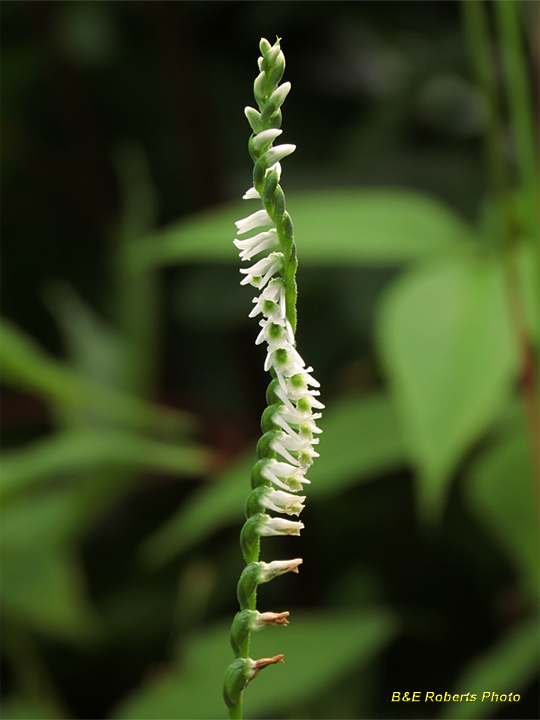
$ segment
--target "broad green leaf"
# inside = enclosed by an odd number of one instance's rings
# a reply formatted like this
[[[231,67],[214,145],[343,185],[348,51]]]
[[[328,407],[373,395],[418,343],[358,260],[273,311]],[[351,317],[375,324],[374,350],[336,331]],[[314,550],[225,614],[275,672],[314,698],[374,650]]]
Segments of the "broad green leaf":
[[[379,347],[401,418],[409,457],[418,469],[420,482],[419,493],[420,510],[424,520],[437,517],[443,506],[449,478],[463,455],[495,419],[507,397],[518,368],[518,362],[508,317],[502,267],[494,260],[482,260],[466,255],[457,255],[444,263],[430,264],[414,271],[397,281],[383,298],[378,317],[378,335]]]
[[[516,565],[526,588],[534,594],[538,594],[539,584],[540,552],[539,547],[539,525],[537,512],[538,492],[531,464],[531,453],[527,443],[527,437],[521,434],[514,434],[486,450],[470,469],[466,477],[465,495],[469,505],[474,513],[483,523],[498,542],[510,561]]]
[[[312,483],[306,488],[310,498],[341,492],[354,483],[368,480],[378,473],[393,469],[403,463],[404,453],[397,421],[391,402],[383,394],[342,401],[324,412],[319,424],[323,431],[319,448],[321,455],[307,474]],[[254,451],[247,455],[221,475],[210,485],[195,493],[171,520],[150,537],[143,547],[143,555],[150,563],[162,563],[222,527],[239,522],[243,516],[244,504],[250,489],[250,472],[256,460]]]
[[[0,491],[3,498],[38,482],[62,474],[111,467],[128,467],[151,470],[158,469],[180,475],[202,473],[209,455],[199,446],[176,445],[155,440],[126,431],[110,429],[106,431],[82,430],[58,434],[20,449],[4,453],[2,457],[2,483]]]
[[[19,552],[4,551],[2,555],[2,582],[1,591],[2,605],[7,618],[13,617],[16,622],[20,622],[46,634],[66,639],[84,639],[96,632],[98,625],[86,598],[79,565],[69,552],[37,544],[31,550]]]
[[[501,713],[502,708],[510,710],[512,703],[506,704],[489,700],[483,693],[493,692],[500,696],[521,693],[537,675],[540,656],[540,639],[538,621],[529,619],[513,629],[499,642],[465,668],[452,694],[477,694],[476,702],[450,702],[445,705],[440,717],[445,718],[462,718],[466,720],[473,720],[477,718],[488,718]]]
[[[91,381],[75,372],[68,366],[50,357],[31,339],[11,323],[1,321],[1,368],[4,382],[20,387],[52,401],[91,408],[105,417],[110,418],[131,426],[157,426],[171,430],[182,431],[191,426],[192,421],[187,414],[157,408],[127,394],[116,391]]]
[[[397,627],[395,620],[389,613],[379,610],[361,614],[316,614],[292,613],[289,627],[270,627],[254,635],[250,654],[254,657],[266,657],[280,653],[285,655],[284,664],[269,668],[250,684],[244,694],[245,717],[272,717],[303,699],[316,697],[346,674],[351,674],[378,654],[395,634]],[[186,648],[181,660],[164,676],[138,691],[118,708],[113,717],[134,720],[157,718],[162,720],[185,718],[222,718],[226,716],[221,690],[226,667],[233,660],[228,641],[229,625],[222,625],[195,636]]]
[[[457,216],[440,202],[418,193],[396,190],[351,189],[339,191],[329,191],[287,196],[288,206],[294,222],[299,255],[305,264],[344,265],[352,263],[400,263],[439,254],[458,245],[471,235],[470,228]],[[157,237],[151,237],[133,245],[132,260],[135,267],[141,269],[183,262],[238,262],[238,253],[232,242],[235,231],[234,222],[259,208],[259,203],[244,201],[195,216],[161,232]]]

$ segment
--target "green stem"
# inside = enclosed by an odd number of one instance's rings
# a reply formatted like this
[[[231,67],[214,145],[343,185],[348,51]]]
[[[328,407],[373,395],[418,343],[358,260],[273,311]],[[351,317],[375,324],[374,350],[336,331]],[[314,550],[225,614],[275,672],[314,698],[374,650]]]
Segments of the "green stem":
[[[488,115],[485,136],[485,152],[488,169],[495,197],[501,212],[500,222],[505,230],[504,235],[508,236],[508,231],[514,224],[514,214],[511,202],[511,183],[505,157],[500,107],[496,76],[494,71],[493,54],[489,33],[488,19],[484,0],[462,0],[461,10],[472,63],[478,87],[484,99]]]
[[[533,239],[537,238],[538,220],[538,189],[537,146],[535,137],[533,104],[528,79],[528,72],[519,17],[520,3],[513,0],[498,0],[495,4],[495,9],[503,55],[509,104],[520,184],[527,206],[527,224]]]
[[[504,133],[486,9],[483,0],[464,0],[461,4],[463,18],[478,85],[485,99],[489,115],[486,130],[486,157],[495,197],[499,206],[503,241],[502,256],[505,275],[508,303],[517,347],[522,359],[520,385],[535,472],[540,481],[540,416],[538,400],[538,387],[534,353],[527,329],[525,308],[514,249],[520,234],[519,219],[514,207],[512,187],[504,149]],[[526,186],[527,216],[532,218],[531,205],[532,189],[535,195],[538,187],[536,169],[531,170],[531,157],[536,158],[531,129],[531,109],[526,84],[526,70],[515,6],[505,0],[498,0],[496,7],[498,12],[503,50],[507,67],[507,74],[518,157],[522,182]]]
[[[240,699],[237,705],[232,708],[229,708],[229,716],[230,720],[242,720],[243,715],[242,708],[242,693]]]
[[[534,129],[534,111],[528,81],[528,74],[522,33],[519,18],[519,3],[506,0],[498,0],[495,6],[506,76],[506,81],[519,181],[525,206],[524,228],[528,241],[534,243],[535,253],[536,277],[540,278],[540,256],[538,244],[539,217],[538,210],[538,199],[539,181],[537,165],[537,148]],[[537,366],[534,349],[528,333],[525,308],[518,270],[514,255],[507,251],[507,269],[508,285],[516,334],[522,351],[522,369],[520,383],[535,473],[540,484],[540,406],[538,388]]]

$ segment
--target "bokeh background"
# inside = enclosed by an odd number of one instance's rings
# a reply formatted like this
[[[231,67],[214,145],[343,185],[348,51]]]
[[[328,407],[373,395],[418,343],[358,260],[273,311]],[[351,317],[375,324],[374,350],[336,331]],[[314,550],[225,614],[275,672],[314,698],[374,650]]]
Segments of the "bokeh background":
[[[500,135],[518,218],[509,248],[484,158],[484,136],[491,125],[489,104],[475,79],[459,4],[455,2],[7,2],[2,5],[3,358],[2,695],[4,718],[222,718],[221,680],[232,654],[226,637],[236,606],[235,587],[243,565],[238,540],[266,385],[248,288],[240,287],[233,221],[251,212],[237,201],[252,182],[244,106],[251,103],[259,38],[281,36],[292,91],[284,106],[283,141],[297,143],[296,153],[285,161],[282,182],[295,225],[299,259],[298,348],[320,379],[325,406],[320,454],[312,470],[302,538],[264,539],[262,560],[303,556],[301,575],[280,578],[259,590],[259,610],[292,611],[289,628],[269,628],[254,639],[253,656],[285,654],[285,664],[268,669],[246,691],[246,716],[264,718],[538,717],[537,506],[526,424],[534,430],[534,387],[523,358],[537,347],[533,216],[520,162],[520,126],[505,102]],[[517,693],[520,702],[433,703],[392,702],[393,693]],[[522,85],[535,87],[537,2],[517,3],[525,57]],[[503,51],[493,55],[497,87],[508,87]],[[493,3],[484,5],[497,44],[502,35]]]

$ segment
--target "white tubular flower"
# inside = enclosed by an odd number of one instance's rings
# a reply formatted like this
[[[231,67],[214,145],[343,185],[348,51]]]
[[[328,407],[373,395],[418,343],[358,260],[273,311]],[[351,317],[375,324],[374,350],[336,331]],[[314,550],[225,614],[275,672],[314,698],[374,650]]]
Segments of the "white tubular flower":
[[[316,390],[309,390],[309,385],[316,387],[320,386],[317,380],[310,375],[311,367],[305,368],[302,367],[298,372],[291,375],[277,368],[277,378],[281,387],[283,394],[291,400],[297,401],[304,397],[317,395],[320,393]],[[325,407],[321,405],[313,404],[314,407]]]
[[[290,376],[294,376],[300,373],[304,373],[305,362],[293,346],[291,344],[286,348],[279,348],[275,350],[269,350],[264,366],[264,370],[268,371],[273,366],[278,375]]]
[[[252,144],[253,149],[259,151],[269,144],[280,135],[284,132],[280,129],[271,128],[260,132],[253,137]]]
[[[242,240],[235,239],[233,242],[236,247],[241,250],[240,255],[241,260],[250,261],[254,255],[269,249],[274,250],[280,247],[276,229],[273,228],[269,230],[258,234],[250,238]]]
[[[298,432],[294,431],[283,417],[281,412],[273,416],[273,422],[283,429],[289,437],[300,442],[304,445],[306,442],[312,444],[318,444],[319,440],[313,438],[313,434],[322,432],[316,425],[312,418],[299,422]],[[291,448],[294,449],[303,449],[301,448]]]
[[[260,504],[267,509],[277,512],[298,516],[305,507],[303,504],[306,496],[299,496],[277,490],[269,489],[260,499]]]
[[[262,583],[267,582],[277,576],[290,572],[298,573],[298,566],[303,563],[303,559],[297,558],[298,559],[279,561],[275,561],[268,563],[262,562],[258,563],[259,567],[259,582]]]
[[[237,231],[240,235],[259,227],[272,224],[272,221],[266,210],[262,209],[255,212],[247,217],[236,222]]]
[[[270,352],[280,348],[292,349],[292,342],[294,342],[294,337],[290,323],[285,318],[277,317],[279,318],[263,320],[259,323],[262,328],[254,344],[260,344],[264,341],[268,343],[268,348]]]
[[[299,425],[305,422],[313,422],[322,417],[322,413],[312,413],[310,408],[303,410],[297,406],[295,409],[291,404],[292,410],[286,406],[282,406],[275,415],[288,424]],[[274,421],[277,422],[277,421],[274,417]]]
[[[301,468],[301,462],[289,452],[287,448],[286,449],[280,440],[281,439],[275,438],[271,444],[272,450],[282,456],[287,462],[297,466],[297,468]]]
[[[285,291],[282,279],[273,279],[258,298],[253,299],[255,306],[249,314],[249,317],[254,317],[261,313],[270,319],[285,318]]]
[[[272,148],[265,153],[266,159],[268,165],[272,165],[281,160],[295,151],[297,145],[289,144],[283,144]]]
[[[277,173],[278,183],[281,178],[282,170],[281,162],[277,162],[267,169],[265,174],[267,174],[275,170]]]
[[[243,199],[260,199],[260,193],[253,187],[252,187],[243,195]]]
[[[295,492],[303,489],[302,484],[310,484],[310,481],[304,477],[300,469],[300,464],[297,460],[293,458],[294,464],[292,465],[284,462],[280,462],[274,459],[270,459],[263,467],[261,473],[264,478],[270,481],[278,487]]]
[[[272,449],[277,453],[290,462],[295,462],[299,468],[301,467],[305,469],[311,466],[314,457],[319,457],[319,454],[312,448],[312,444],[316,444],[317,441],[307,442],[309,441],[298,442],[283,433],[283,437],[275,439],[272,443]],[[296,457],[292,456],[289,450],[297,453]]]
[[[258,529],[258,531],[261,536],[288,535],[300,536],[300,531],[305,527],[303,523],[299,521],[292,521],[268,516],[261,524]]]
[[[283,253],[271,253],[268,257],[264,258],[248,269],[240,268],[240,273],[247,275],[240,283],[242,285],[250,284],[258,288],[264,288],[272,276],[281,269],[283,261]]]

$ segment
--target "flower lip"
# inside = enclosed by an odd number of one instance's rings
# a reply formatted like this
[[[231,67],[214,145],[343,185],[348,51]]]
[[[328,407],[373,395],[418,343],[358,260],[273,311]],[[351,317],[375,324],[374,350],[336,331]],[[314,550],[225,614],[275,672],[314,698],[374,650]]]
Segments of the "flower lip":
[[[253,229],[272,224],[272,221],[269,215],[265,209],[262,209],[255,212],[243,219],[236,221],[237,231],[239,234],[243,234]]]

